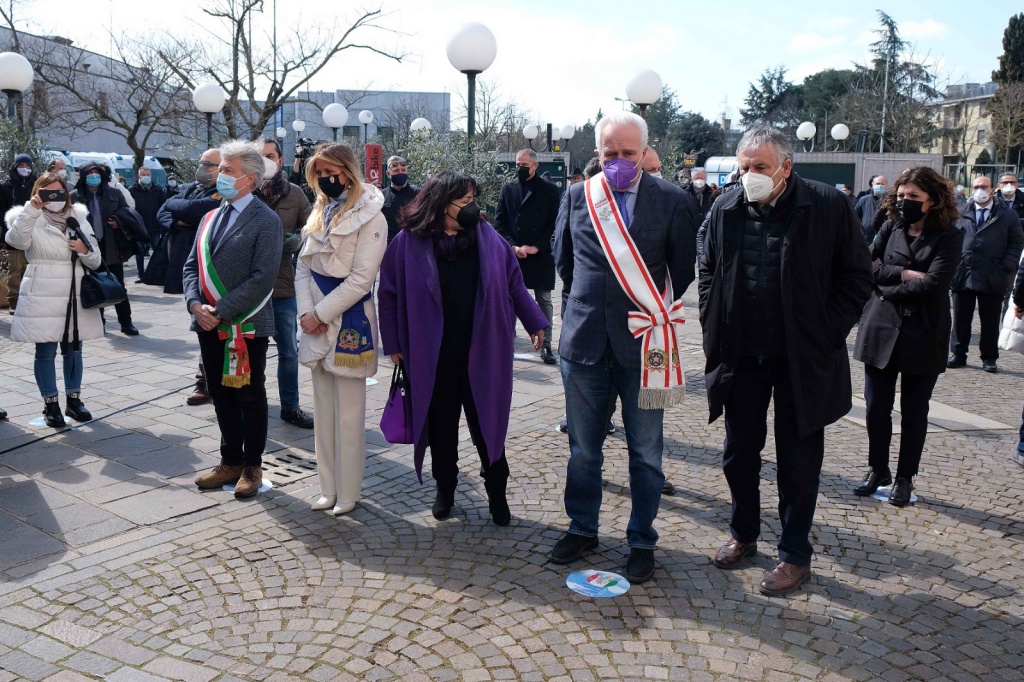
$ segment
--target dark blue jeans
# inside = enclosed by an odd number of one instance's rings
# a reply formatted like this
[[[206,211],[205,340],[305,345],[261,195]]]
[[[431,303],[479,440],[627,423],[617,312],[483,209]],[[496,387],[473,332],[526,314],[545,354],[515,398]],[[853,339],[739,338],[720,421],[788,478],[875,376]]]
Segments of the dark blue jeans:
[[[55,364],[55,360],[58,347],[58,342],[36,343],[34,366],[35,380],[43,398],[57,397],[58,393]],[[65,393],[76,393],[80,391],[83,373],[82,352],[78,351],[71,351],[63,357],[63,373],[65,388]]]
[[[626,368],[619,364],[609,350],[600,363],[593,365],[578,364],[562,358],[560,363],[565,395],[570,451],[564,500],[567,514],[571,519],[569,533],[592,537],[597,537],[602,493],[603,444],[606,436],[609,406],[615,393],[621,397],[623,426],[627,442],[632,508],[627,528],[627,543],[632,548],[655,548],[659,535],[652,525],[660,505],[661,490],[665,480],[662,470],[663,440],[663,410],[645,410],[637,406],[641,380],[640,370]]]
[[[272,302],[275,318],[276,332],[273,337],[278,353],[278,362],[277,373],[280,403],[283,410],[293,410],[299,407],[297,344],[297,304],[296,297],[272,298]]]
[[[723,456],[723,469],[732,495],[732,515],[730,527],[733,538],[744,543],[754,542],[760,535],[760,495],[759,491],[761,459],[767,436],[767,411],[774,392],[775,419],[774,430],[777,455],[777,481],[782,532],[778,548],[781,561],[798,565],[810,564],[813,551],[809,536],[815,510],[824,451],[824,428],[803,436],[799,435],[788,365],[785,360],[760,360],[744,357],[739,362],[725,407],[725,423],[726,437]]]

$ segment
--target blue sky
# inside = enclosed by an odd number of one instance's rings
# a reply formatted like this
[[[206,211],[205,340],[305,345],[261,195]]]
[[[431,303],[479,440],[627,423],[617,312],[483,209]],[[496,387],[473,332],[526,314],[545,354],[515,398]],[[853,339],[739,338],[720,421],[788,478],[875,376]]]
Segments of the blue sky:
[[[446,39],[465,21],[480,21],[495,32],[499,51],[494,65],[481,77],[498,82],[501,94],[520,103],[539,121],[580,124],[598,111],[620,107],[626,83],[639,69],[652,68],[676,91],[683,106],[715,119],[726,105],[736,120],[749,84],[766,68],[785,65],[794,81],[824,68],[843,68],[866,60],[873,29],[878,27],[876,8],[891,14],[918,56],[935,64],[944,83],[987,82],[1002,50],[1002,33],[1013,11],[1024,11],[1019,2],[933,0],[928,2],[825,3],[820,0],[719,2],[572,0],[557,2],[537,0],[383,0],[384,23],[399,32],[372,34],[373,44],[402,50],[409,56],[401,65],[370,54],[350,53],[313,80],[314,89],[372,88],[377,89],[451,91],[455,103],[465,88],[465,78],[451,67],[445,55]],[[140,3],[133,0],[96,0],[91,3],[61,3],[61,13],[52,12],[54,4],[29,0],[24,16],[46,17],[24,27],[71,37],[79,45],[105,53],[109,44],[108,29],[142,35],[161,29],[202,35],[206,24],[199,0],[177,0],[170,4]],[[278,35],[291,26],[303,26],[306,35],[346,15],[353,3],[329,1],[314,3],[278,0]],[[273,0],[266,0],[266,20],[257,24],[269,32]]]

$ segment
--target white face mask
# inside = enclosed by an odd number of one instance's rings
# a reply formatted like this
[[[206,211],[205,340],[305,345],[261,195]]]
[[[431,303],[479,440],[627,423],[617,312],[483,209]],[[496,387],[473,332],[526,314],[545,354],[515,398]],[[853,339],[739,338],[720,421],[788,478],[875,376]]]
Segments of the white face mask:
[[[65,207],[65,202],[48,202],[43,205],[47,210],[53,213],[62,213]]]
[[[16,172],[22,177],[28,177],[32,172],[30,168],[18,167]]]
[[[64,169],[60,169],[56,171],[57,176],[63,179],[67,178],[67,171]]]
[[[706,184],[705,180],[701,179],[692,179],[692,184],[698,191],[704,188]]]
[[[1006,184],[1000,190],[1004,197],[1009,198],[1013,196],[1016,192],[1016,188],[1010,184]]]
[[[649,175],[656,178],[662,178],[662,174],[659,170],[658,172],[650,172]]]
[[[742,176],[741,181],[748,202],[756,203],[765,199],[769,196],[775,188],[774,179],[775,175],[781,170],[781,166],[770,176],[752,172],[748,172]]]
[[[988,191],[981,189],[977,189],[972,193],[972,197],[975,203],[980,205],[984,205],[988,203],[991,197]]]

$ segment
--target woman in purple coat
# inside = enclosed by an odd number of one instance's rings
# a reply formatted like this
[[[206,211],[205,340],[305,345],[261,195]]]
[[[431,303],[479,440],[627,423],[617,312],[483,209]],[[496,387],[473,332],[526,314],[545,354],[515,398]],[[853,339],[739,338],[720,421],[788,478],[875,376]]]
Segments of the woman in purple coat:
[[[463,408],[481,460],[491,519],[499,526],[509,525],[511,516],[505,495],[509,469],[504,450],[512,398],[512,366],[516,316],[530,333],[535,348],[540,350],[547,321],[524,285],[517,259],[509,244],[481,216],[475,200],[480,188],[469,175],[443,171],[424,184],[401,218],[403,230],[388,247],[380,271],[379,318],[383,352],[406,367],[412,400],[414,456],[417,473],[420,477],[426,447],[431,449],[431,470],[438,489],[431,513],[439,520],[450,516],[458,474],[458,427]]]

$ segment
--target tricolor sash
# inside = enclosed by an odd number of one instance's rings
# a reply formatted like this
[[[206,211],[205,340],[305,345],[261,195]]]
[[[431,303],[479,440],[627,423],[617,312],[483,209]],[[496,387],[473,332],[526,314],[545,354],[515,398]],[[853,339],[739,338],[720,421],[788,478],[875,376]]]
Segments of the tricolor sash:
[[[368,293],[342,314],[335,350],[334,366],[357,367],[372,363],[377,356],[374,349],[372,328],[363,304],[372,298],[372,293]],[[310,268],[312,278],[325,298],[346,280],[345,279],[324,275]]]
[[[602,172],[587,181],[584,188],[589,213],[603,251],[619,284],[628,297],[640,310],[628,312],[628,326],[634,338],[642,338],[641,381],[638,403],[642,409],[663,409],[678,403],[685,393],[685,381],[679,355],[678,335],[675,326],[684,323],[682,299],[675,301],[670,273],[666,272],[665,292],[659,292],[622,218],[609,187]]]
[[[245,338],[255,338],[255,325],[247,321],[268,303],[273,293],[272,289],[264,299],[250,310],[231,320],[229,324],[222,323],[217,326],[218,335],[221,340],[226,340],[221,382],[223,386],[240,388],[251,383],[251,371],[248,351]],[[214,215],[219,211],[211,211],[204,218],[201,224],[197,242],[198,246],[198,270],[201,288],[206,299],[214,305],[229,292],[221,281],[212,263],[210,237]]]

